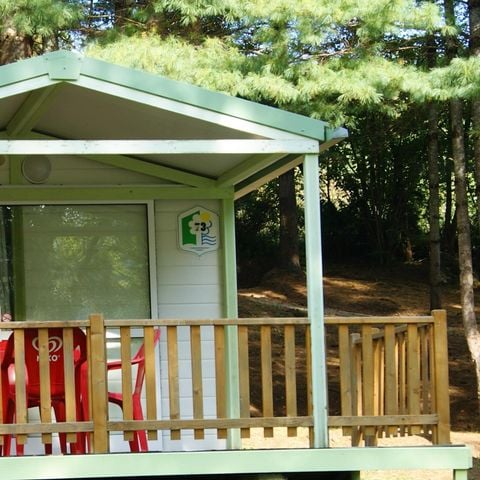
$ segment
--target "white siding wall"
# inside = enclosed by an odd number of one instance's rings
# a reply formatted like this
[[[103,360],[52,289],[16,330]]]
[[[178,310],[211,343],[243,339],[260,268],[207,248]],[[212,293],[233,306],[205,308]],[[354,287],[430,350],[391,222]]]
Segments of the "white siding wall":
[[[201,201],[158,201],[155,206],[156,216],[156,242],[158,289],[158,313],[160,318],[220,318],[222,314],[222,299],[221,250],[207,253],[201,256],[181,250],[178,246],[178,216],[193,207],[201,206],[218,213],[221,205],[218,201]],[[206,327],[201,329],[202,341],[202,366],[204,377],[203,387],[204,393],[204,415],[213,419],[216,415],[215,396],[213,328]],[[188,328],[180,329],[178,338],[179,348],[180,406],[182,418],[193,418],[189,333]],[[163,450],[190,450],[224,448],[224,442],[217,440],[215,432],[207,431],[204,440],[193,440],[193,431],[183,431],[181,441],[171,441],[168,433],[163,434]],[[161,407],[163,418],[168,418],[169,412],[168,387],[167,383],[168,373],[166,335],[162,335],[160,347],[161,365],[161,380],[162,398]],[[222,247],[222,239],[220,239],[220,250]]]

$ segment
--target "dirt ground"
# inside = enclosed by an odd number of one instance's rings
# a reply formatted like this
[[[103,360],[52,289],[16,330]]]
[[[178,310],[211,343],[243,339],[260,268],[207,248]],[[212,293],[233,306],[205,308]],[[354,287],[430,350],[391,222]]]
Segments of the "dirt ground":
[[[416,264],[379,269],[366,266],[338,265],[327,266],[324,275],[324,292],[326,313],[331,315],[342,314],[389,315],[410,314],[425,314],[429,312],[429,295],[428,278],[425,266]],[[463,330],[458,287],[452,284],[446,284],[443,289],[443,307],[447,310],[448,316],[450,393],[451,407],[452,439],[453,443],[465,443],[471,445],[475,460],[475,466],[469,474],[469,479],[480,479],[480,469],[477,461],[480,456],[480,419],[473,366],[470,360]],[[274,316],[298,316],[306,313],[306,295],[305,280],[302,275],[293,275],[278,271],[268,273],[258,287],[240,290],[239,295],[240,316],[245,317]],[[415,478],[415,476],[396,476],[391,474],[386,477],[368,474],[361,477],[370,480],[385,478]],[[422,473],[423,480],[430,478],[438,480],[443,479],[441,472],[432,472],[431,478]],[[405,439],[405,443],[415,441],[415,439]]]

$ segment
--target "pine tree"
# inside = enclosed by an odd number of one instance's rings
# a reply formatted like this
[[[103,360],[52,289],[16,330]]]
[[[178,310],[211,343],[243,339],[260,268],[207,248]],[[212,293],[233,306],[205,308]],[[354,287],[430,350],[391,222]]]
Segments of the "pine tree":
[[[43,53],[50,50],[55,50],[70,45],[74,38],[74,29],[78,27],[82,14],[82,9],[78,2],[55,0],[0,0],[0,65]]]

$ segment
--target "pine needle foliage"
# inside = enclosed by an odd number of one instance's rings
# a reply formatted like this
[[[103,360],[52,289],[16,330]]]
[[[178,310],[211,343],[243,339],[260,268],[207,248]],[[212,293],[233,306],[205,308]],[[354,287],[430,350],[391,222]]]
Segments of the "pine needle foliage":
[[[82,9],[78,2],[71,0],[67,1],[55,0],[0,0],[0,32],[1,36],[7,34],[9,30],[13,30],[19,35],[39,36],[45,38],[59,35],[59,31],[67,31],[75,27],[78,23],[82,15]]]

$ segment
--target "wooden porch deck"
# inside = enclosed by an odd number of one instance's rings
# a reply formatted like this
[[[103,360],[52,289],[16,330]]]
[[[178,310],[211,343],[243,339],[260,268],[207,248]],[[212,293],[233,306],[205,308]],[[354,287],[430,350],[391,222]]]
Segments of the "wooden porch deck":
[[[214,431],[218,439],[223,440],[236,433],[248,439],[252,428],[262,428],[264,437],[274,437],[276,427],[286,427],[289,437],[296,437],[299,427],[306,427],[313,433],[309,320],[305,318],[268,318],[204,320],[106,320],[100,315],[91,315],[88,320],[69,322],[21,322],[0,325],[0,329],[12,329],[15,340],[16,358],[22,359],[25,328],[62,328],[65,348],[66,422],[54,422],[50,414],[50,403],[47,335],[39,335],[40,376],[44,377],[39,422],[30,422],[25,395],[25,379],[22,362],[16,363],[16,424],[0,424],[0,444],[12,434],[21,443],[39,434],[43,443],[52,443],[52,433],[67,432],[67,441],[75,442],[80,432],[89,435],[95,465],[102,458],[132,458],[130,454],[104,455],[110,453],[110,439],[113,432],[122,432],[125,440],[131,440],[135,431],[145,430],[150,441],[155,440],[160,432],[167,432],[171,439],[181,439],[186,431],[193,431],[194,440],[202,440],[207,430]],[[314,463],[302,464],[304,470],[283,466],[278,471],[311,471],[312,465],[322,465],[323,471],[355,471],[371,468],[393,468],[403,463],[398,460],[407,450],[417,458],[402,465],[406,468],[427,468],[424,458],[437,458],[436,468],[450,468],[457,471],[459,480],[471,463],[467,447],[445,447],[449,442],[448,360],[445,311],[434,311],[431,316],[409,317],[326,317],[329,380],[339,392],[338,405],[330,405],[329,427],[342,427],[344,434],[350,436],[352,445],[374,445],[380,436],[424,435],[440,446],[411,449],[393,448],[398,453],[386,454],[390,449],[382,449],[382,461],[365,448],[286,450]],[[87,333],[88,353],[89,417],[80,420],[76,417],[72,330],[78,326]],[[108,385],[106,346],[113,334],[117,340],[122,364],[121,382],[124,399],[123,419],[109,418],[107,395]],[[139,336],[145,341],[145,379],[144,420],[134,419],[132,399],[132,339]],[[206,334],[213,338],[216,412],[214,416],[205,414],[203,386],[205,382],[204,353]],[[181,465],[168,466],[181,459],[192,468],[193,452],[149,453],[145,460],[157,465],[150,475],[184,475]],[[179,384],[185,381],[180,371],[179,335],[189,340],[190,374],[188,378],[193,414],[186,415],[182,409]],[[71,478],[70,468],[80,460],[78,455],[65,457],[55,455],[42,460],[38,457],[23,457],[20,469],[28,469],[29,462],[51,464],[72,462],[59,478]],[[167,343],[167,368],[161,392],[158,356],[154,341],[154,328],[161,328],[163,342]],[[244,466],[236,473],[262,473],[264,469],[251,466],[261,462],[262,453],[242,450],[241,456],[250,466]],[[230,473],[228,455],[236,451],[228,450],[213,452],[196,452],[199,462],[208,462],[202,455],[211,453],[223,466],[217,473]],[[128,476],[128,468],[122,472],[113,464],[108,474],[101,467],[86,476]],[[292,453],[268,449],[279,462],[267,464],[282,466],[287,458],[299,467]],[[233,367],[238,378],[238,392],[228,386]],[[159,413],[158,395],[168,398],[168,409]],[[233,352],[226,347],[233,332],[238,341]],[[197,473],[210,474],[215,473],[206,463]],[[16,458],[0,458],[2,470]],[[16,470],[9,478],[31,478]],[[76,478],[83,475],[74,468]],[[391,457],[390,467],[384,461]],[[135,472],[132,476],[147,474]]]

